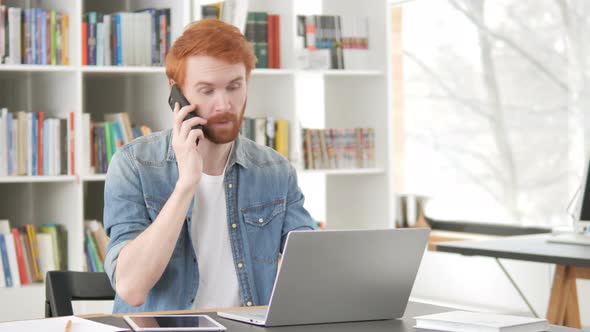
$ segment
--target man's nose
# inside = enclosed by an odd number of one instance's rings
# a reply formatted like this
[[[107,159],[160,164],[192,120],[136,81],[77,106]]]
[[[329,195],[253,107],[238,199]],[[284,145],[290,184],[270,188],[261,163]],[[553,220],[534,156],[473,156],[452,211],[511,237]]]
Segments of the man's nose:
[[[228,111],[231,107],[230,99],[227,93],[228,92],[223,91],[216,94],[215,105],[215,109],[218,111]]]

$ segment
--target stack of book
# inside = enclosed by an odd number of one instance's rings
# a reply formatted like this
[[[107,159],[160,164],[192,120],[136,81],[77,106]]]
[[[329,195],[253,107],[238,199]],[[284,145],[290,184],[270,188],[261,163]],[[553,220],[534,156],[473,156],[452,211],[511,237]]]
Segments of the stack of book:
[[[305,50],[298,55],[298,66],[307,69],[364,69],[368,66],[367,59],[367,52],[369,48],[368,35],[368,17],[357,17],[326,15],[313,15],[307,16],[297,15],[297,31],[296,40],[297,48]]]
[[[64,13],[41,8],[10,8],[4,5],[0,7],[0,62],[7,64],[28,64],[51,65],[69,65],[69,16]]]
[[[85,253],[87,268],[86,270],[90,272],[104,272],[104,262],[106,255],[109,239],[101,222],[94,220],[87,220],[85,223]]]
[[[245,31],[245,37],[252,46],[258,60],[255,68],[271,68],[276,69],[281,68],[280,45],[280,16],[266,13],[267,12],[248,12]]]
[[[131,123],[127,112],[106,114],[105,113],[103,122],[92,122],[89,114],[85,112],[82,116],[82,126],[84,151],[90,151],[84,155],[82,162],[82,167],[86,174],[93,174],[97,173],[102,174],[106,173],[111,160],[117,149],[126,144],[141,136],[150,134],[152,131],[148,126],[136,126]]]
[[[67,270],[68,266],[67,243],[67,230],[60,224],[44,224],[39,227],[30,224],[20,227],[11,229],[8,220],[0,220],[0,287],[13,287],[43,281],[46,271],[59,270]]]
[[[370,168],[375,167],[375,137],[373,128],[348,128],[344,129],[303,129],[303,141],[304,161],[305,169],[341,169]]]
[[[89,12],[83,16],[82,29],[82,65],[108,66],[112,65],[133,66],[160,66],[164,64],[165,57],[171,45],[170,24],[171,20],[169,8],[161,9],[148,8],[137,12],[121,12],[110,14],[103,14],[95,12]]]
[[[0,176],[25,175],[33,176],[40,175],[56,175],[75,174],[75,143],[74,113],[70,112],[67,118],[46,118],[45,112],[27,112],[21,111],[14,113],[10,113],[7,108],[1,108],[0,113]]]
[[[286,158],[289,158],[289,122],[286,120],[275,120],[271,117],[263,117],[253,118],[245,117],[242,124],[241,131],[241,135],[261,145],[272,147],[274,149]]]

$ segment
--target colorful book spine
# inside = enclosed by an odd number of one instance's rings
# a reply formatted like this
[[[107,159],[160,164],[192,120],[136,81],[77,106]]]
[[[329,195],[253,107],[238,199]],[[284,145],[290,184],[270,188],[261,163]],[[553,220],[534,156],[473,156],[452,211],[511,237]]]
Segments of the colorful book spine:
[[[257,12],[255,15],[256,24],[255,25],[255,54],[258,60],[255,68],[269,68],[268,63],[268,14],[265,12]]]
[[[8,253],[7,249],[7,245],[4,234],[0,234],[0,253],[2,260],[2,267],[4,271],[4,274],[6,287],[12,287],[13,285],[12,277],[10,267]]]
[[[37,175],[37,161],[38,163],[37,156],[38,158],[37,149],[38,140],[37,119],[37,113],[31,113],[31,119],[32,126],[30,140],[31,138],[31,151],[30,158],[32,158],[32,170],[30,174],[34,176]]]
[[[91,255],[93,262],[94,260],[95,268],[96,272],[104,272],[103,265],[103,264],[100,259],[98,254],[95,241],[92,235],[89,230],[86,230],[86,236],[88,240],[90,252],[87,254]]]
[[[96,50],[97,44],[97,12],[90,12],[87,14],[88,18],[88,38],[87,42],[88,46],[88,65],[95,65],[98,63],[96,62],[97,56]]]
[[[7,171],[8,175],[16,175],[15,168],[15,146],[16,142],[14,140],[15,135],[13,133],[16,131],[14,127],[14,121],[13,117],[11,113],[7,113],[6,125],[7,131],[6,135],[7,147]]]
[[[15,228],[10,232],[12,232],[15,244],[16,253],[18,264],[20,279],[22,285],[25,285],[29,283],[29,281],[26,269],[25,256],[23,252],[24,248],[21,239],[20,232]]]
[[[60,28],[61,35],[61,55],[62,61],[61,59],[63,65],[70,65],[69,52],[69,15],[65,14],[61,14],[61,30]],[[82,48],[84,51],[84,44]],[[82,32],[84,31],[82,28]]]
[[[37,175],[45,175],[44,168],[44,137],[45,133],[44,122],[45,119],[44,112],[37,112],[37,149],[35,150],[37,154]]]
[[[50,17],[49,20],[50,34],[49,38],[50,42],[49,52],[50,54],[50,61],[51,65],[55,65],[58,64],[57,51],[58,47],[57,42],[57,32],[56,11],[51,10],[49,13]]]
[[[106,151],[106,156],[107,164],[110,164],[111,159],[113,154],[114,154],[113,143],[113,136],[111,123],[107,122],[105,122],[104,127],[104,132],[106,147],[105,145]]]
[[[81,26],[82,51],[82,65],[88,65],[88,21],[86,17],[84,17]]]
[[[41,59],[40,64],[44,65],[48,65],[47,53],[46,51],[48,47],[47,39],[48,33],[47,26],[46,21],[47,23],[47,12],[42,9],[38,9],[37,14],[37,23],[40,28],[40,33],[39,40],[40,42],[38,50],[38,55]]]
[[[96,65],[99,66],[103,66],[104,64],[104,23],[99,21],[96,25],[96,32],[97,36],[96,45]]]
[[[68,149],[66,150],[68,155],[69,175],[76,175],[75,152],[75,116],[74,112],[70,112],[68,118]]]
[[[43,277],[41,274],[40,269],[39,252],[39,248],[37,240],[36,233],[34,226],[29,224],[25,226],[31,254],[32,270],[33,277],[35,281],[42,281]]]
[[[121,14],[117,14],[114,16],[115,18],[116,42],[116,64],[119,65],[123,65],[122,43],[122,29]]]

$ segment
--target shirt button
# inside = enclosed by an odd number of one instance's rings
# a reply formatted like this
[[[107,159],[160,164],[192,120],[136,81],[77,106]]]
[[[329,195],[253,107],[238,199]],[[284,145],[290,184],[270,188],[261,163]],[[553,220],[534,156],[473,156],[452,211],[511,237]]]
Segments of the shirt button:
[[[196,264],[197,260],[196,257],[195,259],[194,257],[193,260]]]
[[[264,221],[263,218],[259,218],[258,222],[261,223],[265,222]]]
[[[238,228],[237,227],[237,224],[235,223],[233,223],[231,227],[234,229]]]
[[[243,263],[239,262],[241,263],[238,263],[238,267],[241,268],[243,268]]]
[[[232,189],[233,187],[232,183],[229,183],[228,186],[229,189]]]
[[[194,303],[194,300],[196,299],[192,298],[190,302],[193,303]]]
[[[252,302],[249,301],[245,304],[248,306],[252,306]]]

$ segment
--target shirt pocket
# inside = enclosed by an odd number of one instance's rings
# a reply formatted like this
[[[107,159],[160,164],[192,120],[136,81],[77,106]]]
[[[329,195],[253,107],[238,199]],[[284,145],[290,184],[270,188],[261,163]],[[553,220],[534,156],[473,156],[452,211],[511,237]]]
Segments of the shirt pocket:
[[[151,224],[155,220],[160,213],[167,201],[161,197],[149,195],[144,195],[144,198],[148,212]],[[182,228],[177,241],[173,254],[172,258],[176,258],[181,257],[184,251],[184,246],[186,235],[185,236],[186,222],[186,217],[185,219],[185,224]]]
[[[286,207],[284,198],[281,198],[250,206],[241,210],[246,224],[249,225],[249,228],[254,230],[263,229],[274,220],[280,219],[284,215]]]

